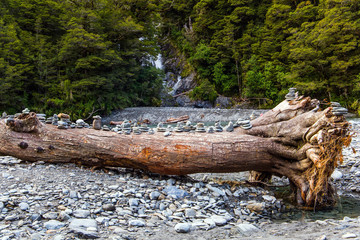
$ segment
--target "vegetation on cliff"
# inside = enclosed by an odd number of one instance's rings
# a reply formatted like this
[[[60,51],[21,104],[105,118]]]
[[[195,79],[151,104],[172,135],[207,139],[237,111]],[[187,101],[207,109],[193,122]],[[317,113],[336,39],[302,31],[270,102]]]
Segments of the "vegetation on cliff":
[[[353,108],[358,108],[360,104],[356,100],[360,95],[360,50],[359,46],[360,38],[360,2],[356,0],[343,1],[339,0],[222,0],[183,0],[171,1],[163,1],[163,19],[162,38],[166,39],[164,48],[174,48],[178,51],[166,51],[170,53],[180,53],[186,56],[187,64],[183,64],[184,71],[196,72],[198,85],[209,89],[209,82],[213,85],[217,93],[229,96],[237,95],[243,98],[267,98],[275,102],[282,100],[289,87],[297,87],[302,93],[307,94],[330,101],[340,101],[348,105],[353,103]]]
[[[114,109],[130,106],[141,105],[153,105],[159,102],[157,97],[162,85],[161,72],[154,67],[152,63],[159,50],[156,37],[156,27],[160,21],[155,6],[151,0],[129,1],[102,0],[96,1],[75,0],[71,1],[53,0],[1,0],[0,5],[0,109],[13,113],[27,107],[39,112],[45,112],[49,114],[62,111],[70,113],[75,117],[87,117],[91,112],[99,111],[106,113]]]
[[[0,5],[0,109],[12,113],[27,107],[39,112],[50,113],[64,111],[76,117],[85,117],[95,111],[107,112],[121,107],[159,104],[159,93],[162,86],[162,73],[153,66],[153,61],[160,51],[160,45],[164,59],[180,57],[179,68],[184,76],[195,72],[197,86],[190,95],[194,99],[213,100],[218,94],[250,99],[266,98],[276,103],[282,100],[289,87],[297,87],[302,93],[330,101],[339,101],[354,109],[359,109],[360,83],[360,2],[356,0],[212,0],[101,0],[1,0]]]

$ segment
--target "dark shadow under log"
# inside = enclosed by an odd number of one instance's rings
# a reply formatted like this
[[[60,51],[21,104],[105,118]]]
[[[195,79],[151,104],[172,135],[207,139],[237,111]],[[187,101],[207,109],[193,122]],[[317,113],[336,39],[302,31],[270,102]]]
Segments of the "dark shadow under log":
[[[203,172],[216,172],[220,173],[246,171],[254,171],[251,176],[255,180],[261,180],[268,179],[273,174],[280,176],[286,176],[296,188],[296,199],[299,205],[319,208],[335,204],[335,192],[329,182],[329,178],[334,169],[342,160],[342,148],[350,143],[349,125],[343,116],[335,116],[329,108],[318,112],[318,101],[305,98],[291,101],[284,101],[276,107],[252,122],[253,128],[248,130],[236,128],[234,132],[224,132],[211,134],[203,133],[174,133],[169,137],[165,137],[162,133],[134,135],[123,135],[111,132],[88,129],[75,129],[61,130],[52,125],[46,125],[39,122],[34,114],[23,115],[11,121],[0,120],[0,154],[13,156],[28,161],[42,161],[54,163],[75,163],[92,166],[110,166],[135,168],[162,174],[180,175]]]

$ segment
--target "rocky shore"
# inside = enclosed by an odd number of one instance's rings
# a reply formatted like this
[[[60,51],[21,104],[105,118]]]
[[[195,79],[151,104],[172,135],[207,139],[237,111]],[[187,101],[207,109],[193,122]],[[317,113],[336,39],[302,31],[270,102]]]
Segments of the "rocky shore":
[[[29,163],[7,156],[0,158],[0,239],[87,239],[91,238],[106,239],[243,239],[360,239],[360,208],[356,208],[360,200],[360,168],[359,153],[354,153],[350,148],[344,150],[344,162],[333,175],[334,183],[341,197],[351,198],[354,203],[353,211],[347,215],[341,214],[318,218],[308,216],[308,212],[297,210],[273,191],[275,187],[256,187],[245,183],[246,173],[230,174],[194,174],[186,177],[162,176],[129,169],[99,169],[92,171],[88,168],[71,164],[61,164]],[[273,178],[272,185],[286,187],[288,183],[286,179]],[[354,137],[352,144],[355,150],[360,150],[359,137]],[[357,121],[352,121],[355,133],[360,127]]]

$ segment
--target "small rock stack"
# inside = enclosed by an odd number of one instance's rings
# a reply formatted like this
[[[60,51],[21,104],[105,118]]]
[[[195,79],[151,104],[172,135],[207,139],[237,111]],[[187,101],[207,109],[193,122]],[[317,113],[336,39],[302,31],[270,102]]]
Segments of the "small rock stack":
[[[226,127],[225,125],[225,130],[228,132],[233,132],[234,130],[234,125],[232,121],[230,121]]]
[[[157,132],[166,132],[166,128],[165,128],[163,123],[161,121],[157,126]]]
[[[332,112],[333,114],[337,116],[341,116],[346,114],[348,113],[348,109],[345,108],[340,105],[340,103],[336,102],[331,102]]]
[[[29,115],[30,111],[28,108],[24,108],[26,109],[22,110],[22,113],[27,115],[28,113]]]
[[[60,119],[60,121],[58,121],[58,129],[68,129],[68,128],[70,121],[70,116],[67,114],[61,113],[57,115],[58,119]]]
[[[235,124],[234,127],[240,127],[245,130],[251,129],[252,127],[250,120],[239,118]]]
[[[52,125],[58,126],[58,123],[59,119],[57,115],[55,113],[52,118]]]
[[[98,115],[94,116],[93,117],[93,129],[97,130],[101,130],[101,117]]]
[[[183,128],[183,131],[186,132],[191,132],[189,131],[194,130],[192,125],[191,124],[190,120],[189,122],[188,120]]]
[[[83,119],[80,119],[76,120],[76,127],[79,128],[84,128],[85,127],[85,123]]]
[[[45,123],[46,121],[46,114],[43,114],[39,113],[41,114],[36,114],[36,115],[40,122]]]
[[[122,124],[121,125],[122,131],[125,133],[123,134],[130,135],[132,130],[131,127],[131,122],[130,124],[129,120],[124,120]]]
[[[216,122],[215,125],[215,131],[218,132],[222,132],[223,130],[223,129],[220,122]]]
[[[212,126],[211,126],[207,129],[207,133],[214,133],[215,132],[215,128]]]
[[[182,123],[180,122],[178,122],[176,127],[174,129],[175,132],[183,132],[184,131],[184,127]]]
[[[148,132],[150,128],[148,126],[144,121],[140,126],[139,128],[141,132]]]
[[[196,127],[195,132],[202,132],[200,133],[206,132],[206,130],[204,126],[204,123],[200,123],[202,122],[198,123],[197,123]]]
[[[105,125],[103,125],[102,128],[103,131],[110,131],[110,130],[109,126]]]
[[[290,93],[286,94],[285,99],[289,101],[293,100],[297,98],[297,95],[295,91],[296,91],[296,88],[289,88],[289,92]]]

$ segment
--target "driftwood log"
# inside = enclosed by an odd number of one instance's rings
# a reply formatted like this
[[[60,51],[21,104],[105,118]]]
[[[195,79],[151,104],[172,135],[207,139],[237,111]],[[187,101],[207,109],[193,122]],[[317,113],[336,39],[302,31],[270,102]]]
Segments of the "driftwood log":
[[[182,122],[188,120],[189,120],[190,117],[187,115],[183,115],[185,116],[181,116],[177,118],[170,118],[166,120],[166,123],[173,123]]]
[[[52,125],[46,125],[38,121],[35,113],[23,115],[13,120],[0,120],[0,154],[9,155],[32,162],[41,161],[56,163],[78,163],[82,165],[97,166],[109,166],[135,168],[162,174],[177,175],[204,172],[229,172],[252,171],[251,178],[256,181],[268,179],[272,175],[284,176],[288,177],[294,190],[296,200],[298,204],[305,207],[317,208],[334,205],[336,198],[336,193],[329,183],[330,176],[334,169],[342,160],[342,148],[350,143],[349,124],[344,117],[333,115],[331,106],[323,110],[319,110],[319,101],[307,97],[283,102],[273,109],[251,122],[253,127],[248,130],[236,128],[234,132],[206,133],[175,133],[166,138],[162,133],[134,135],[117,134],[112,132],[89,129],[75,129],[61,130]]]

